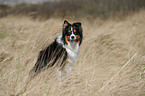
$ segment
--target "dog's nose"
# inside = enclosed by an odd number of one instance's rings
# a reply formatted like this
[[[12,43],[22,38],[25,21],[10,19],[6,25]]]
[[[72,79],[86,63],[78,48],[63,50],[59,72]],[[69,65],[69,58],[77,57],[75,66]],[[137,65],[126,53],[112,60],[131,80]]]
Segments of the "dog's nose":
[[[72,36],[70,37],[73,39],[76,37]]]

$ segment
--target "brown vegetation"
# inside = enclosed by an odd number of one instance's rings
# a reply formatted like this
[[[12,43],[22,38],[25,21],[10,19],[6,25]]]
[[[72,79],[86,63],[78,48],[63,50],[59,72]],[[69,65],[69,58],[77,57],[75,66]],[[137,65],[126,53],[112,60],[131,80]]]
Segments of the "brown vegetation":
[[[36,62],[37,56],[40,50],[44,48],[53,41],[55,37],[61,34],[63,20],[56,18],[52,18],[45,21],[36,20],[32,20],[31,18],[23,16],[8,16],[0,19],[0,96],[9,96],[12,94],[16,94],[24,90],[22,96],[101,96],[143,96],[145,93],[145,29],[145,11],[143,10],[133,15],[128,16],[122,20],[115,21],[110,19],[105,21],[101,21],[95,18],[92,22],[85,19],[78,19],[82,22],[84,31],[84,37],[82,45],[80,48],[80,53],[79,58],[77,63],[75,63],[71,72],[66,79],[59,81],[56,77],[56,71],[47,69],[41,72],[35,77],[33,79],[29,78],[29,72],[32,68]],[[134,58],[130,60],[130,58],[137,52]],[[68,20],[70,21],[75,22],[74,20]]]

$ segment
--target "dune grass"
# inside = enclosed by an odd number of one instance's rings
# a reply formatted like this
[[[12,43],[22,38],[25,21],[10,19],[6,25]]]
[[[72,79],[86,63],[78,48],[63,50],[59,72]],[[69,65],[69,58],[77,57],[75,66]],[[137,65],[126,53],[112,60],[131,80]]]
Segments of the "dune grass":
[[[19,93],[26,86],[26,90],[20,95],[25,96],[88,96],[116,96],[120,95],[125,96],[143,96],[145,93],[145,79],[144,75],[145,71],[145,27],[145,14],[144,10],[143,10],[133,15],[130,15],[122,20],[117,20],[117,21],[109,19],[105,21],[101,21],[95,18],[93,22],[83,19],[79,19],[80,22],[82,22],[84,38],[80,50],[78,62],[74,64],[73,68],[70,74],[63,80],[58,80],[56,74],[55,70],[50,70],[48,69],[41,72],[35,77],[33,79],[29,78],[29,72],[35,64],[39,51],[41,50],[50,44],[57,36],[61,34],[63,20],[61,19],[52,18],[44,21],[39,20],[35,20],[25,16],[8,16],[0,19],[0,69],[0,92],[1,96],[8,96]],[[123,66],[135,53],[137,51],[137,55],[124,67]],[[99,90],[115,75],[115,78],[105,86],[101,92]],[[121,70],[116,77],[115,74],[121,69]],[[75,20],[71,19],[70,22],[75,22]]]

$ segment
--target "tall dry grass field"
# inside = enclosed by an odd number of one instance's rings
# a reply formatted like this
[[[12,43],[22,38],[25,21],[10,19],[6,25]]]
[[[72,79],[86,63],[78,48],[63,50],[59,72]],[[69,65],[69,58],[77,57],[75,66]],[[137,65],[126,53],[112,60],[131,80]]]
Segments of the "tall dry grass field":
[[[58,80],[55,70],[51,70],[47,69],[41,72],[33,78],[29,78],[29,72],[35,64],[39,51],[49,45],[57,36],[61,34],[63,20],[59,19],[49,19],[45,21],[33,20],[27,17],[12,16],[8,16],[0,19],[0,96],[11,96],[15,95],[19,93],[23,96],[144,96],[145,94],[145,11],[141,11],[131,16],[129,16],[122,20],[116,20],[99,21],[101,20],[88,21],[84,19],[80,20],[82,22],[83,30],[84,37],[83,42],[80,48],[79,58],[76,64],[75,63],[71,72],[64,80]],[[71,22],[75,22],[75,20],[68,20]]]

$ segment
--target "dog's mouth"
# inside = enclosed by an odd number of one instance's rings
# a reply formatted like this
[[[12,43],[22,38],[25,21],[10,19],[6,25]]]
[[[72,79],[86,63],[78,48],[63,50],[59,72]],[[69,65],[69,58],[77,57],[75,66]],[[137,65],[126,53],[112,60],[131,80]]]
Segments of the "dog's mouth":
[[[74,39],[69,41],[73,42],[71,43],[73,43],[77,40]]]
[[[72,43],[73,43],[77,42],[77,38],[72,38],[74,39],[70,38],[67,38],[68,41]]]
[[[76,39],[72,39],[70,37],[68,41],[72,43],[75,43],[76,41]]]

